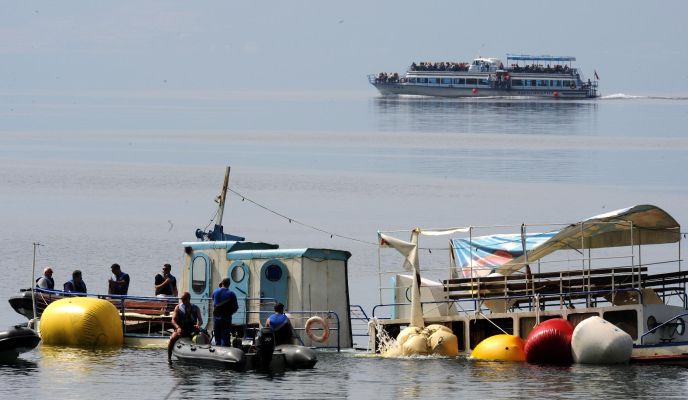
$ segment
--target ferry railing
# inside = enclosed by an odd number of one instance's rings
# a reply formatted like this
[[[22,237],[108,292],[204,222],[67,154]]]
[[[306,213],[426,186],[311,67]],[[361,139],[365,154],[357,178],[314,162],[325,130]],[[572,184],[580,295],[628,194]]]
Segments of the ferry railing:
[[[668,320],[653,327],[640,336],[640,344],[642,345],[644,344],[644,340],[647,336],[656,332],[660,329],[664,327],[672,327],[676,333],[683,334],[685,331],[685,321],[681,320],[681,322],[677,321],[682,318],[688,316],[688,312],[686,312],[675,316]],[[683,332],[677,332],[679,326],[683,326]],[[670,341],[674,339],[672,338],[667,340]],[[665,341],[665,340],[660,338],[660,340]],[[673,333],[670,335],[673,336]],[[678,322],[672,322],[676,321]]]

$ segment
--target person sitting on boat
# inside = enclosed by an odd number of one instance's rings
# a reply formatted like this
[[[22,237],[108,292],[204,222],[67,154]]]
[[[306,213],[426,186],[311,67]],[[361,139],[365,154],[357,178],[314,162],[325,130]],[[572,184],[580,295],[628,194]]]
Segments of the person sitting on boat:
[[[164,264],[162,270],[162,275],[156,273],[154,287],[155,285],[155,295],[159,297],[177,297],[178,295],[177,282],[175,277],[171,273],[171,264]]]
[[[277,303],[274,307],[275,313],[266,320],[266,326],[270,328],[274,334],[275,338],[275,345],[288,344],[293,344],[292,340],[293,336],[293,328],[289,319],[284,313],[284,305],[281,303]]]
[[[54,290],[54,281],[52,277],[53,271],[51,267],[45,267],[43,276],[36,279],[36,287],[43,289]]]
[[[229,288],[230,282],[230,278],[224,278],[220,283],[219,288],[215,289],[212,294],[212,298],[214,307],[213,312],[214,331],[215,343],[220,346],[231,346],[230,339],[231,322],[232,316],[238,309],[238,304],[236,295]]]
[[[87,293],[87,289],[85,283],[82,278],[82,272],[79,270],[74,270],[72,274],[72,279],[63,284],[63,291],[67,293]]]
[[[200,332],[203,321],[199,307],[191,303],[191,297],[189,292],[184,292],[180,299],[180,303],[175,308],[173,312],[172,321],[175,330],[168,343],[168,361],[170,361],[175,342],[180,338],[185,337],[191,337]]]
[[[114,263],[111,267],[111,271],[113,275],[109,278],[108,283],[108,294],[119,295],[127,295],[130,281],[130,276],[126,273],[121,271],[120,264]]]

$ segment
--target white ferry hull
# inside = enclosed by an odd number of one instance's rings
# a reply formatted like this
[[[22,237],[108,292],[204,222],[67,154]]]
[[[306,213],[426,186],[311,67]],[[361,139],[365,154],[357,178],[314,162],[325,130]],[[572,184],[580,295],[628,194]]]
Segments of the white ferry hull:
[[[582,99],[595,97],[597,96],[590,96],[587,90],[583,89],[572,89],[564,88],[557,90],[506,89],[480,88],[475,89],[446,86],[426,86],[402,83],[394,83],[380,82],[373,84],[382,95],[410,95],[459,98],[466,97],[480,98],[481,97],[533,97],[553,99],[559,98],[572,99]]]

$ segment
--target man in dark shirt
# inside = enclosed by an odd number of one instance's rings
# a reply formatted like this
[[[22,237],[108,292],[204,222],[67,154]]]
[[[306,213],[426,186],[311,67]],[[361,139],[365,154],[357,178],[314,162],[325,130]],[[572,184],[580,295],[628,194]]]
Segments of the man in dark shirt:
[[[171,273],[171,264],[164,264],[162,270],[162,274],[157,274],[155,277],[155,295],[162,297],[177,297],[178,295],[177,282],[175,277]]]
[[[82,278],[82,274],[80,270],[74,270],[72,274],[72,280],[66,282],[63,286],[63,291],[69,293],[69,292],[74,293],[87,293],[87,289],[85,283]]]
[[[119,264],[115,263],[111,267],[112,276],[108,279],[108,288],[109,286],[108,294],[119,295],[127,295],[130,281],[130,276],[126,273],[121,271],[121,268]]]

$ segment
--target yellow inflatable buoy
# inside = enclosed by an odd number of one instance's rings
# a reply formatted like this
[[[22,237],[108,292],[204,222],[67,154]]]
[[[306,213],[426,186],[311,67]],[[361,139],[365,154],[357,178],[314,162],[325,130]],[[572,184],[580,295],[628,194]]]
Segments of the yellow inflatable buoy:
[[[40,325],[40,333],[43,343],[49,345],[59,345],[93,347],[115,346],[123,344],[123,334],[121,318],[117,309],[113,304],[106,300],[86,297],[73,297],[57,300],[50,304],[43,312]]]
[[[520,337],[506,334],[500,334],[489,337],[480,342],[473,350],[470,358],[481,360],[506,361],[525,361],[524,342]]]

